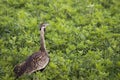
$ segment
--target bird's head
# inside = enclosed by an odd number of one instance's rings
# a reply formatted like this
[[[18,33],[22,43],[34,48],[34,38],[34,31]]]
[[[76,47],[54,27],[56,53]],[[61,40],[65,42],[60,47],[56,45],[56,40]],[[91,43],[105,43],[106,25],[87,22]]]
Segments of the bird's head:
[[[40,26],[40,30],[42,29],[46,30],[44,29],[50,24],[46,23],[41,23]]]

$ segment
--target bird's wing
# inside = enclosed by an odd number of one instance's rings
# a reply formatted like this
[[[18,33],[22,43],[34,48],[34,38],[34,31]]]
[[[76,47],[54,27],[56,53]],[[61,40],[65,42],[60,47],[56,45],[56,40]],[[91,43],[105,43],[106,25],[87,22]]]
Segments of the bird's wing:
[[[26,61],[27,66],[32,67],[30,68],[35,69],[39,66],[41,66],[41,64],[39,64],[43,61],[40,59],[42,59],[44,55],[40,52],[35,52],[37,53],[33,53],[31,56],[30,55]]]
[[[43,53],[39,52],[37,52],[33,54],[26,60],[26,65],[28,66],[27,70],[28,74],[30,71],[31,73],[35,71],[40,70],[44,68],[45,68],[49,61],[49,59],[47,55]]]

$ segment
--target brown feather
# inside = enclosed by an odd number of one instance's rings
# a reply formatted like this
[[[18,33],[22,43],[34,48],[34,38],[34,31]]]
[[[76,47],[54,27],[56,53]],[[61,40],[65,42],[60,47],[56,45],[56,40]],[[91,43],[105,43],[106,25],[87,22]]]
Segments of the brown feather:
[[[41,71],[46,67],[49,62],[49,60],[50,60],[47,52],[45,47],[44,34],[44,30],[46,26],[45,24],[42,24],[41,25],[40,29],[41,27],[41,47],[39,52],[36,52],[34,53],[30,56],[23,62],[15,66],[14,70],[13,70],[16,76],[16,78],[17,78],[26,73],[29,74],[33,73],[39,70],[41,70]],[[45,26],[42,27],[42,25],[43,25]]]

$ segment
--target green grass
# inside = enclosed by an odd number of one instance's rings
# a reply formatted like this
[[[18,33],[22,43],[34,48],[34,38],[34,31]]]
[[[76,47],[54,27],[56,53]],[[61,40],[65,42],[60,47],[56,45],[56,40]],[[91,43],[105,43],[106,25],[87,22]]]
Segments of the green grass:
[[[13,69],[15,65],[23,61],[30,55],[34,52],[38,51],[40,47],[40,39],[39,24],[42,22],[48,22],[50,25],[46,30],[45,36],[46,40],[46,46],[49,53],[50,58],[50,62],[45,71],[30,75],[24,75],[18,80],[29,80],[31,79],[36,80],[36,77],[41,80],[120,80],[120,13],[120,8],[119,10],[120,5],[119,0],[74,0],[76,1],[68,0],[33,0],[1,0],[0,3],[0,80],[14,80],[14,76]]]

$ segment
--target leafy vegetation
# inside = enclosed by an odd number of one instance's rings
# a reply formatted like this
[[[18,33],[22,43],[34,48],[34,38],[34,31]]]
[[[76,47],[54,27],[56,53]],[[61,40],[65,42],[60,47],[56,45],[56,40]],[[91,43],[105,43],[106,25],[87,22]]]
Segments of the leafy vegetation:
[[[14,76],[13,69],[15,65],[23,61],[30,55],[34,52],[38,51],[40,46],[39,28],[38,25],[41,22],[47,22],[51,25],[47,27],[45,36],[46,38],[46,46],[50,56],[50,62],[45,71],[30,75],[25,75],[18,79],[21,80],[29,80],[31,79],[36,80],[36,78],[43,80],[120,80],[120,8],[120,4],[119,0],[73,0],[75,1],[69,0],[31,0],[0,0],[0,57],[0,80],[14,80]]]

